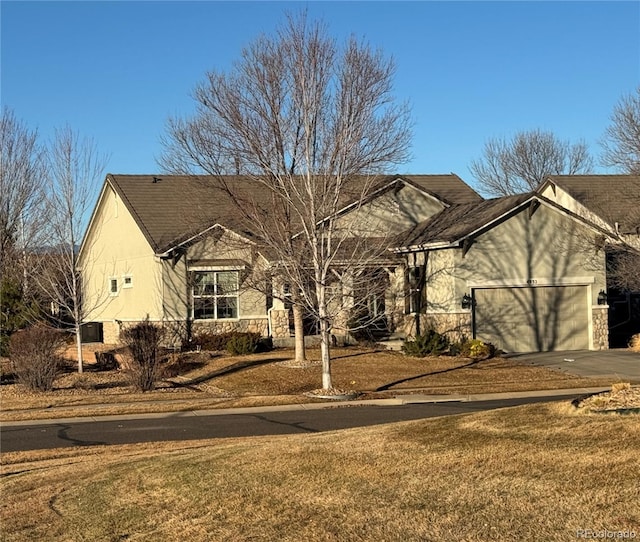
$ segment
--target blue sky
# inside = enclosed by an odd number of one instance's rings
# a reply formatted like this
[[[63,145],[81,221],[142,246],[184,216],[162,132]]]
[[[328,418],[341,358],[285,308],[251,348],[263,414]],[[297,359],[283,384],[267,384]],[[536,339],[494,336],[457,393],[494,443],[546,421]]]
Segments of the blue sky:
[[[95,139],[101,150],[110,156],[106,170],[113,173],[157,173],[156,159],[162,151],[159,142],[168,115],[187,115],[195,105],[189,93],[209,69],[226,70],[239,55],[242,48],[262,32],[271,32],[283,19],[284,12],[307,8],[312,17],[324,19],[331,34],[340,40],[354,34],[394,57],[397,64],[396,95],[412,103],[415,125],[411,162],[400,168],[399,173],[456,173],[473,185],[475,181],[469,170],[470,161],[479,157],[487,138],[512,136],[516,131],[540,128],[572,141],[585,140],[595,155],[613,107],[622,95],[632,92],[640,82],[640,2],[453,2],[128,2],[1,2],[1,101],[45,138],[64,123]]]

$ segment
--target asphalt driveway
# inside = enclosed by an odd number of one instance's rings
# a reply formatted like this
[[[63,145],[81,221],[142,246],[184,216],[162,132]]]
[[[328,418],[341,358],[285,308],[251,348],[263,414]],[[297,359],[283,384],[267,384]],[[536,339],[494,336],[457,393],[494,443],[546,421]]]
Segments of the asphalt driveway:
[[[522,362],[563,371],[584,377],[600,377],[609,376],[616,381],[622,381],[634,383],[640,383],[640,353],[632,352],[626,349],[612,349],[601,351],[590,351],[586,350],[557,352],[544,352],[509,354],[508,358]]]

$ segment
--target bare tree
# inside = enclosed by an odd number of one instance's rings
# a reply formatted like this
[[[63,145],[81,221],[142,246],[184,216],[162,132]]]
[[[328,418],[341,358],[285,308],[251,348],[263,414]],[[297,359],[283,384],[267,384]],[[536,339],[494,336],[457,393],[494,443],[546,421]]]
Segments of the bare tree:
[[[83,306],[82,292],[78,267],[78,248],[87,216],[94,199],[98,183],[101,179],[106,161],[106,157],[99,154],[93,140],[81,137],[68,126],[57,130],[47,149],[46,177],[47,201],[50,211],[49,218],[50,238],[46,255],[41,259],[42,267],[36,275],[40,288],[49,298],[61,323],[70,325],[75,333],[78,361],[78,372],[83,372],[83,361],[81,343],[81,327],[83,316],[90,308]]]
[[[324,389],[332,388],[330,362],[331,329],[336,315],[332,303],[336,273],[354,277],[374,261],[379,251],[369,249],[355,226],[358,220],[347,223],[338,217],[338,212],[346,202],[355,202],[356,210],[370,190],[375,175],[407,160],[410,135],[408,106],[396,104],[392,96],[393,62],[352,37],[341,49],[334,38],[328,38],[324,24],[308,22],[306,13],[296,17],[290,16],[275,36],[262,36],[243,51],[241,59],[229,73],[209,72],[205,81],[197,86],[194,94],[198,107],[195,117],[189,120],[171,120],[162,165],[172,171],[203,171],[216,176],[235,168],[270,193],[269,203],[256,201],[248,189],[220,180],[221,188],[233,198],[259,242],[271,251],[279,273],[296,290],[295,304],[302,305],[317,318],[321,336],[322,384]]]
[[[640,85],[634,93],[623,96],[615,106],[611,116],[611,123],[606,130],[602,144],[604,149],[603,161],[604,165],[613,167],[630,174],[640,175]]]
[[[36,318],[39,312],[39,298],[34,288],[30,270],[33,250],[42,242],[46,215],[44,207],[43,157],[37,134],[16,118],[12,110],[4,107],[0,121],[0,336],[0,350],[6,350],[9,336],[15,331]]]
[[[41,241],[44,221],[43,205],[44,201],[43,156],[38,140],[37,132],[31,130],[15,117],[14,112],[4,107],[0,124],[1,165],[0,170],[0,257],[2,276],[22,271],[20,279],[23,283],[23,289],[26,289],[27,270],[24,261],[27,253]]]
[[[547,175],[588,173],[593,165],[593,161],[584,142],[572,144],[568,141],[562,141],[552,133],[539,130],[518,132],[512,139],[489,139],[484,146],[483,156],[479,159],[472,161],[470,169],[482,188],[490,195],[501,196],[522,193],[535,190]]]

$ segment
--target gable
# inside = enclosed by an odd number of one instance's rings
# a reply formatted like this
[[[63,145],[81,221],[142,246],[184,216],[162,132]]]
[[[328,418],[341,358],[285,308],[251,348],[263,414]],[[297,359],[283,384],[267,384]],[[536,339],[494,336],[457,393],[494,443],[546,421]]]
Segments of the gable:
[[[81,266],[89,262],[106,259],[115,255],[119,256],[140,256],[144,254],[154,254],[150,246],[127,207],[110,184],[106,181],[102,189],[86,230],[79,250],[78,265]]]
[[[640,176],[636,175],[555,175],[547,178],[538,189],[538,193],[586,219],[591,221],[600,226],[620,234],[640,234]]]
[[[349,228],[356,236],[394,236],[441,212],[447,206],[443,201],[411,184],[403,181],[393,183],[361,205],[355,205],[342,212],[336,223],[337,228]]]
[[[461,266],[473,271],[473,275],[486,279],[509,279],[539,277],[554,279],[559,277],[592,275],[596,272],[603,273],[604,251],[596,244],[597,233],[586,224],[564,213],[559,208],[543,203],[536,208],[523,207],[503,220],[469,238],[467,243],[462,245]]]

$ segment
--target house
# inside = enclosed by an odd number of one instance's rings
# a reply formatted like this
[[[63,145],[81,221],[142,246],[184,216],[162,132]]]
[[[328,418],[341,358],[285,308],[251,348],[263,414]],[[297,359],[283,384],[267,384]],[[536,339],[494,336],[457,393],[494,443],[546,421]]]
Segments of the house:
[[[89,340],[100,339],[109,344],[117,344],[122,326],[148,316],[150,320],[161,322],[175,331],[176,336],[202,330],[221,332],[235,330],[256,332],[276,338],[288,338],[291,332],[284,284],[256,285],[258,271],[273,264],[273,259],[254,234],[256,229],[245,221],[236,207],[212,178],[187,176],[119,175],[108,174],[106,178],[82,243],[79,256],[86,316],[85,329],[94,331]],[[456,175],[384,176],[367,189],[364,201],[360,193],[346,194],[337,217],[337,222],[358,221],[350,228],[361,230],[375,237],[382,220],[387,235],[396,235],[453,205],[478,203],[482,198]],[[398,307],[403,309],[403,261],[389,251],[384,273],[389,284],[398,284],[399,294],[387,297],[375,306],[391,313]],[[270,195],[265,188],[242,176],[224,178],[268,209]]]
[[[492,343],[506,351],[527,351],[600,349],[609,348],[610,318],[607,291],[608,256],[620,243],[638,247],[638,202],[624,201],[640,194],[640,177],[594,175],[589,176],[550,176],[535,192],[451,206],[397,237],[394,253],[405,255],[413,283],[410,315],[404,327],[407,333],[430,327],[454,337],[474,337]]]
[[[638,205],[628,196],[640,194],[640,177],[624,175],[550,176],[534,192],[485,200],[455,175],[394,175],[381,177],[365,193],[346,194],[335,220],[365,236],[378,237],[383,223],[389,250],[377,269],[384,292],[349,292],[338,279],[337,296],[363,295],[369,314],[383,314],[386,329],[408,337],[430,327],[454,339],[479,338],[507,351],[607,349],[613,336],[627,336],[638,322],[633,309],[640,296],[627,292],[615,301],[611,284],[611,257],[619,246],[640,246]],[[148,317],[173,329],[177,337],[193,332],[253,331],[278,339],[287,339],[292,333],[285,283],[258,283],[259,272],[275,264],[273,256],[260,243],[254,229],[210,178],[185,176],[117,175],[107,175],[79,252],[87,314],[86,323],[105,343],[116,344],[122,326]],[[269,193],[247,177],[233,176],[226,178],[268,209]],[[346,315],[333,322],[335,335],[348,339]]]

